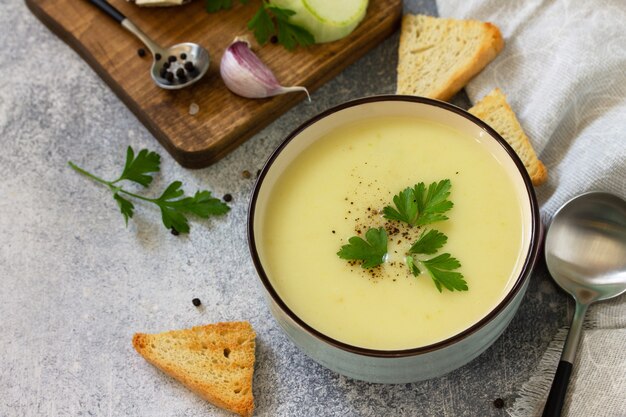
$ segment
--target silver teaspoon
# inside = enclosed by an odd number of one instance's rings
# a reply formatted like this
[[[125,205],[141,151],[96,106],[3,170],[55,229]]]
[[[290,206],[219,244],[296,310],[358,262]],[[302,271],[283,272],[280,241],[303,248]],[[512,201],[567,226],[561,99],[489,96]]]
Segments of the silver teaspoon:
[[[163,48],[152,40],[131,21],[112,5],[105,0],[87,0],[99,8],[143,42],[153,56],[153,62],[151,70],[151,76],[156,85],[164,89],[172,90],[184,88],[198,81],[207,72],[210,62],[209,53],[201,46],[194,43],[181,43],[167,48]]]
[[[579,196],[567,202],[555,213],[548,230],[545,243],[545,257],[549,272],[558,285],[572,296],[576,302],[575,312],[570,329],[543,413],[543,417],[556,417],[560,416],[582,329],[583,320],[588,307],[591,303],[615,297],[626,291],[626,201],[618,196],[602,192],[591,192]]]

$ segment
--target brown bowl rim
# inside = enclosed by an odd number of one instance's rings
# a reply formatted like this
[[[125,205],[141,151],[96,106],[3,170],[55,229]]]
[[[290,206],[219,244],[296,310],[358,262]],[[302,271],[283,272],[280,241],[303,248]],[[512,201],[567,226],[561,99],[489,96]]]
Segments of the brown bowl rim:
[[[483,328],[503,311],[524,287],[525,281],[529,278],[538,256],[540,241],[540,218],[538,204],[532,183],[525,167],[513,149],[497,132],[484,122],[463,109],[446,102],[417,96],[391,95],[377,95],[348,101],[328,109],[307,120],[289,134],[272,153],[264,165],[254,186],[249,204],[247,229],[249,250],[257,273],[265,289],[273,300],[286,315],[308,333],[325,343],[347,352],[370,357],[387,358],[410,357],[438,350],[457,343]],[[476,323],[463,331],[436,343],[420,347],[400,350],[379,350],[350,345],[332,338],[311,327],[292,311],[279,296],[271,284],[258,255],[254,234],[254,217],[256,204],[259,192],[268,171],[279,155],[294,138],[311,125],[333,114],[345,109],[361,105],[387,101],[397,101],[417,103],[439,107],[466,118],[484,130],[503,147],[515,164],[524,182],[531,208],[531,223],[532,227],[530,243],[524,264],[515,283],[503,300],[484,317]]]

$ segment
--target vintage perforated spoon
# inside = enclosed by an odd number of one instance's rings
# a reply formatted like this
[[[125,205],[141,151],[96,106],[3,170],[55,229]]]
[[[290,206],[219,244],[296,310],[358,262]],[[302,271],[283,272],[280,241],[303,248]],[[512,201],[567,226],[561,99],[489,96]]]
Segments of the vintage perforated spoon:
[[[210,58],[206,49],[196,43],[181,43],[167,48],[163,48],[152,40],[131,21],[112,5],[105,0],[88,0],[141,40],[150,51],[153,57],[153,62],[151,70],[151,77],[157,85],[162,88],[172,90],[184,88],[200,80],[209,68]]]
[[[556,417],[560,415],[582,330],[583,320],[588,307],[591,303],[615,297],[626,291],[626,201],[618,196],[603,192],[590,192],[574,198],[563,205],[554,215],[548,230],[545,243],[545,257],[549,272],[558,285],[572,296],[576,302],[576,308],[570,329],[543,413],[543,417]]]

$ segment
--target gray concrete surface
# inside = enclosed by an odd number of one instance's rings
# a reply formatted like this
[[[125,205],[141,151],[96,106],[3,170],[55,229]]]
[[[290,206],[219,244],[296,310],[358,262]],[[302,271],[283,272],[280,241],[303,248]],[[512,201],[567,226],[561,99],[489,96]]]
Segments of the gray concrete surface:
[[[253,384],[258,416],[502,416],[506,410],[494,408],[493,400],[500,397],[508,404],[529,376],[558,327],[566,323],[567,303],[539,266],[518,314],[507,331],[487,352],[463,368],[435,380],[405,385],[377,385],[346,379],[313,363],[285,338],[265,306],[247,249],[245,231],[247,205],[254,180],[241,178],[242,170],[257,171],[284,135],[311,116],[328,107],[359,96],[394,92],[397,34],[313,94],[312,104],[300,104],[218,163],[204,170],[191,171],[180,168],[92,70],[71,50],[34,18],[20,0],[0,0],[0,142],[0,417],[59,416],[227,416],[146,363],[133,351],[130,341],[135,331],[152,332],[225,320],[250,320],[258,333],[257,365]],[[147,147],[162,154],[162,170],[153,187],[156,191],[174,179],[182,179],[188,192],[205,187],[219,196],[230,192],[234,197],[231,212],[223,218],[193,223],[189,237],[173,236],[162,227],[157,210],[138,203],[136,215],[126,228],[110,192],[73,172],[67,165],[68,159],[109,179],[118,173],[128,144],[137,149]],[[436,13],[433,1],[406,2],[406,10]],[[203,300],[204,309],[194,308],[191,301],[194,296]]]

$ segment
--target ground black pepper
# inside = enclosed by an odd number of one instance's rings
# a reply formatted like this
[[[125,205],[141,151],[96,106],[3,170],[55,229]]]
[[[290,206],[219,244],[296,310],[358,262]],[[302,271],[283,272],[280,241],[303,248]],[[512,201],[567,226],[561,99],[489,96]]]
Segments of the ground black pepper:
[[[197,307],[201,305],[201,300],[199,298],[196,298],[192,299],[192,301],[193,305]]]
[[[171,234],[175,236],[178,236],[180,234],[179,231],[172,227],[171,230]]]
[[[226,202],[230,202],[234,199],[233,198],[231,194],[226,194],[223,196],[223,200]]]
[[[248,170],[244,170],[243,172],[242,170],[242,177],[246,179],[247,179],[251,178],[251,174]]]
[[[140,47],[137,51],[139,57],[144,57],[146,56],[146,52],[145,49],[141,48]]]
[[[498,398],[493,401],[493,403],[494,407],[499,409],[503,408],[505,404],[503,399],[502,398]]]
[[[273,44],[276,44],[278,41],[278,37],[275,35],[274,35],[270,38],[270,42]]]

